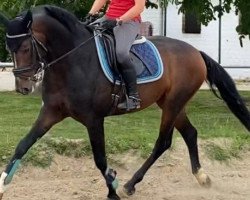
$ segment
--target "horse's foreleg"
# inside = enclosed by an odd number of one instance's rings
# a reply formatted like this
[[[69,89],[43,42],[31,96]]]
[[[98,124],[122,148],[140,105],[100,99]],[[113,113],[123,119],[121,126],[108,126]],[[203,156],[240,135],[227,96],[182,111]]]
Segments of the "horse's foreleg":
[[[124,191],[127,195],[131,195],[135,193],[135,185],[141,181],[148,170],[154,163],[162,154],[165,151],[170,147],[172,142],[173,128],[173,123],[171,119],[165,112],[163,112],[160,130],[159,136],[156,142],[153,150],[150,156],[149,157],[141,167],[133,176],[124,186]]]
[[[36,122],[28,134],[21,140],[17,146],[14,154],[10,161],[5,170],[2,174],[0,180],[0,193],[1,195],[5,191],[6,187],[11,181],[15,173],[22,158],[33,144],[40,138],[56,123],[62,120],[62,116],[61,116],[57,113],[53,113],[52,109],[46,109],[42,108],[39,116]]]
[[[188,148],[191,162],[192,172],[198,181],[200,185],[206,187],[210,187],[211,185],[211,181],[208,175],[206,175],[201,167],[199,160],[198,148],[197,143],[197,131],[192,125],[185,113],[186,112],[183,112],[178,115],[178,116],[175,123],[175,126],[177,129],[181,134]]]
[[[104,127],[103,122],[104,124],[104,120],[103,118],[99,119],[96,119],[92,118],[91,123],[88,123],[87,127],[94,157],[94,160],[97,167],[100,170],[106,181],[106,184],[109,190],[108,197],[108,199],[113,200],[118,200],[120,199],[118,195],[116,194],[116,190],[118,186],[118,183],[116,177],[116,172],[112,169],[107,166],[107,162],[105,148],[105,144]]]

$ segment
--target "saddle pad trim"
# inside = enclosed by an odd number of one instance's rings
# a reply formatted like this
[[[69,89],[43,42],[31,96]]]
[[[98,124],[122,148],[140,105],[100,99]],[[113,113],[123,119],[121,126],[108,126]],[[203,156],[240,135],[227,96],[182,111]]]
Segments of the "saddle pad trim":
[[[113,78],[114,76],[114,75],[110,69],[109,71],[109,65],[106,59],[101,59],[104,57],[106,57],[106,55],[105,51],[101,45],[100,44],[99,39],[100,35],[98,35],[95,37],[95,41],[97,48],[97,54],[98,52],[99,61],[103,70],[103,72],[110,82],[114,82]],[[120,81],[117,81],[117,84],[120,84]]]
[[[160,56],[159,52],[155,46],[151,41],[147,40],[147,42],[150,46],[153,51],[157,57],[157,63],[159,67],[157,73],[155,73],[155,75],[148,77],[149,76],[138,78],[137,76],[137,84],[142,84],[156,81],[160,79],[162,77],[163,73],[163,65],[162,60]],[[103,72],[107,78],[110,82],[114,82],[114,75],[112,71],[111,71],[108,63],[106,59],[101,59],[106,57],[106,55],[105,51],[102,46],[100,41],[99,40],[100,35],[99,35],[95,37],[96,47],[97,45],[97,51],[99,59],[99,61],[103,70]],[[122,83],[121,82],[120,80],[116,80],[116,84],[118,85]]]

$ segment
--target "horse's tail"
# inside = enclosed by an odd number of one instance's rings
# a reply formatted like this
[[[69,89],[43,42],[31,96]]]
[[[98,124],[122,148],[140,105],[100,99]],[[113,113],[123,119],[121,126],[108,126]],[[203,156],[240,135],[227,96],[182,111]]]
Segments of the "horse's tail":
[[[250,115],[248,110],[245,104],[237,90],[234,82],[232,79],[222,66],[206,54],[204,52],[200,52],[205,62],[207,69],[207,81],[213,93],[217,96],[215,86],[219,91],[220,95],[222,98],[227,104],[229,108],[234,114],[242,123],[247,129],[249,132],[250,130]]]

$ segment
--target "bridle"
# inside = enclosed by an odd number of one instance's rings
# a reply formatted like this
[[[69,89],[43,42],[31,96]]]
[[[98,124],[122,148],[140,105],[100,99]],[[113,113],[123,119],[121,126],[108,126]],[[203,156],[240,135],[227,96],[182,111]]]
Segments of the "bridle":
[[[41,81],[43,79],[43,75],[45,67],[45,64],[46,62],[41,53],[40,49],[47,53],[48,51],[44,44],[40,41],[34,36],[30,30],[29,33],[22,34],[16,35],[10,35],[6,34],[6,38],[9,39],[22,39],[31,38],[32,54],[32,60],[34,61],[32,65],[24,66],[23,67],[18,69],[16,66],[16,62],[14,62],[14,67],[13,72],[14,76],[22,79],[29,80],[35,82]],[[29,76],[24,74],[28,73],[33,71],[35,71],[34,75]],[[37,58],[38,56],[38,60],[37,62]]]
[[[44,75],[44,71],[50,67],[63,59],[71,54],[85,44],[91,40],[95,37],[99,35],[106,30],[104,29],[96,33],[91,37],[84,41],[74,48],[61,56],[52,61],[48,63],[46,61],[43,57],[41,51],[38,49],[42,49],[46,54],[48,51],[45,45],[39,40],[34,35],[30,29],[29,33],[28,33],[16,35],[10,35],[6,34],[6,38],[10,39],[14,39],[31,38],[32,50],[33,57],[34,64],[26,66],[23,67],[18,69],[14,66],[13,72],[14,76],[19,78],[36,82],[42,81]],[[24,74],[30,72],[31,72],[35,71],[34,75],[28,76]],[[33,51],[35,50],[35,54],[33,54],[34,52]],[[37,62],[37,58],[38,56],[38,60]],[[15,61],[14,65],[16,65]]]

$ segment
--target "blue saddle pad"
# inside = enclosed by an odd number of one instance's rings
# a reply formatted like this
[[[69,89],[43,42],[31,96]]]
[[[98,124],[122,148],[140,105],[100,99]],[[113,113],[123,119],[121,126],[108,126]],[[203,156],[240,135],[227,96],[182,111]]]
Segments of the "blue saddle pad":
[[[134,44],[131,49],[131,52],[137,56],[143,63],[145,67],[141,73],[137,75],[137,84],[139,84],[151,82],[155,81],[161,78],[163,73],[163,65],[162,60],[158,51],[154,44],[148,40],[146,40],[146,42],[139,44]],[[114,82],[114,78],[116,78],[117,79],[114,74],[111,67],[110,67],[106,57],[106,53],[99,36],[96,36],[95,39],[98,54],[101,66],[103,71],[105,75],[108,79],[109,81]],[[119,78],[118,78],[118,83],[120,82]]]

